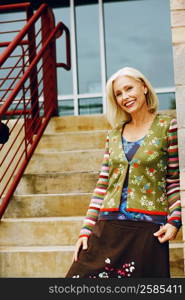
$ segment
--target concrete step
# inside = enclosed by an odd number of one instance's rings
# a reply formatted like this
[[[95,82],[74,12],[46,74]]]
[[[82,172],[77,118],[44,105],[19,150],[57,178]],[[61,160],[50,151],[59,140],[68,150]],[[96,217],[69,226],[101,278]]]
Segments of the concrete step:
[[[73,131],[77,131],[98,130],[106,130],[111,128],[107,120],[105,115],[101,114],[96,114],[92,115],[87,115],[73,116],[53,117],[49,123],[46,129],[45,133],[64,132]]]
[[[26,246],[30,245],[34,246],[55,245],[73,245],[77,239],[84,220],[84,216],[75,216],[71,217],[55,217],[15,218],[2,218],[0,225],[0,246]],[[177,240],[170,243],[175,245],[181,243],[182,237],[180,233]]]
[[[0,277],[8,278],[9,277],[18,278],[16,277],[25,278],[25,277],[32,278],[60,278],[64,277],[68,270],[72,260],[72,256],[74,251],[74,246],[48,246],[36,247],[30,246],[28,247],[0,247]]]
[[[96,183],[98,179],[98,172],[73,172],[69,172],[38,174],[34,173],[30,174],[24,174],[16,190],[15,195],[19,194],[48,194],[81,193],[92,193],[95,187]]]
[[[82,226],[83,217],[51,217],[47,218],[46,217],[42,218],[18,218],[20,219],[12,218],[2,218],[0,225],[0,246],[34,246],[71,245],[75,244]]]
[[[4,218],[27,218],[58,217],[62,217],[80,216],[84,217],[86,214],[90,200],[92,196],[92,193],[71,193],[67,194],[46,194],[24,195],[18,195],[13,197],[5,213]],[[182,227],[178,232],[177,236],[175,240],[171,241],[171,243],[181,242],[183,240],[182,233]]]
[[[178,232],[176,237],[175,240],[170,241],[170,244],[174,244],[174,245],[179,242],[182,242],[183,240],[182,227]]]
[[[75,150],[71,151],[67,151],[51,153],[35,153],[29,163],[26,169],[25,174],[34,173],[44,173],[72,171],[97,171],[100,169],[104,151],[100,150]]]
[[[19,277],[48,278],[61,278],[65,276],[71,264],[72,256],[74,252],[74,246],[60,246],[56,246],[28,247],[0,247],[0,277],[15,277],[13,278]],[[170,248],[170,268],[171,276],[175,278],[179,278],[184,277],[183,262],[183,247],[175,248]]]
[[[66,132],[62,133],[44,134],[41,139],[36,149],[36,152],[47,152],[45,153],[52,152],[57,152],[69,150],[93,149],[104,149],[105,145],[106,136],[108,131],[106,130],[95,130],[93,131],[82,131]]]
[[[184,249],[184,243],[182,242],[180,243],[170,242],[170,267],[171,277],[176,277],[176,278],[180,277],[184,277],[184,256],[183,251],[184,253],[183,247]]]
[[[45,133],[47,134],[59,132],[83,131],[100,130],[106,130],[111,129],[111,127],[106,118],[105,114],[94,114],[90,115],[87,115],[71,116],[53,117],[49,123],[46,129]],[[164,109],[162,112],[175,116],[176,116],[176,111],[174,110],[168,110],[164,111]]]
[[[74,216],[72,215],[81,216],[85,216],[90,200],[92,196],[92,193],[69,193],[67,194],[46,194],[24,195],[20,195],[14,196],[9,204],[4,216],[6,218],[18,218],[47,217],[51,217]]]

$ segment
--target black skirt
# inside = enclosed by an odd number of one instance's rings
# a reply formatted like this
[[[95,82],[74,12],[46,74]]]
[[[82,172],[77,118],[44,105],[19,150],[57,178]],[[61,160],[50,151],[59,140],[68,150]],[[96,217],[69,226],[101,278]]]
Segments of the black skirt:
[[[99,220],[95,225],[91,234],[88,240],[88,249],[86,250],[81,249],[79,255],[77,262],[73,262],[66,276],[69,278],[126,278],[131,277],[139,278],[170,277],[169,264],[169,242],[160,243],[153,233],[159,229],[160,225],[144,221],[116,220]]]

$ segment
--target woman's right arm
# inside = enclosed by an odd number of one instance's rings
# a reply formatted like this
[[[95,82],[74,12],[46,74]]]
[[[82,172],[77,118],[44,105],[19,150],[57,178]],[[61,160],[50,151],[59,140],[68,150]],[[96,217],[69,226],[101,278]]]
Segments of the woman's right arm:
[[[99,174],[98,180],[95,187],[86,215],[85,220],[84,218],[83,226],[80,232],[80,237],[86,237],[88,238],[91,233],[92,229],[96,222],[98,217],[100,208],[107,190],[108,185],[109,169],[109,134],[108,132],[106,139],[104,155],[102,165]]]
[[[95,187],[86,215],[85,220],[84,218],[83,226],[80,232],[79,238],[76,243],[75,247],[75,251],[73,257],[73,261],[77,261],[78,257],[78,254],[81,248],[84,250],[86,250],[88,246],[88,239],[92,231],[92,229],[96,222],[98,218],[100,208],[105,195],[107,190],[109,173],[109,134],[108,132],[106,139],[104,155],[103,160],[99,174],[98,180]]]

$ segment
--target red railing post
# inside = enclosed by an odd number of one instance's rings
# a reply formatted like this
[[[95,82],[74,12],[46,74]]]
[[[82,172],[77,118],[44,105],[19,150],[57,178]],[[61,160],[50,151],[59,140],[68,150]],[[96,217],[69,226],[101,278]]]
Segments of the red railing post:
[[[53,107],[53,111],[52,116],[57,116],[58,114],[57,83],[56,59],[56,39],[53,39],[43,56],[43,79],[44,87],[43,91],[44,95],[48,95],[44,104],[44,110],[45,114],[48,109],[48,104],[49,106],[52,98]],[[54,16],[52,11],[49,7],[42,15],[41,19],[42,23],[42,41],[43,45],[44,43],[47,38],[49,34],[55,27],[55,21]],[[49,65],[49,68],[46,66]]]
[[[26,120],[26,125],[27,134],[28,140],[32,134],[36,134],[37,132],[40,120],[39,118],[34,117],[38,115],[39,109],[38,89],[38,85],[37,66],[35,65],[31,73],[30,74],[30,88],[31,108],[31,120],[36,119],[36,121],[30,125],[30,119],[25,116]],[[28,31],[28,45],[29,65],[30,65],[33,60],[36,56],[36,51],[35,28],[35,24],[34,22]],[[29,20],[33,15],[33,10],[31,6],[27,9],[27,19]],[[27,128],[30,128],[28,132]]]

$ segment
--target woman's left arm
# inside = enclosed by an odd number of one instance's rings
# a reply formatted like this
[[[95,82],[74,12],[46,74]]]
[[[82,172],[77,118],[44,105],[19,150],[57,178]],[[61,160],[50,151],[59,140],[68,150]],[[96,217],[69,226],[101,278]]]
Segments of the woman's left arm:
[[[172,119],[170,126],[167,133],[168,143],[168,151],[167,149],[168,155],[167,167],[166,186],[167,195],[169,211],[167,218],[167,223],[158,230],[154,235],[158,237],[158,238],[161,243],[175,238],[179,229],[181,226],[181,210],[180,191],[179,168],[178,150],[177,129],[177,123],[176,119]]]

